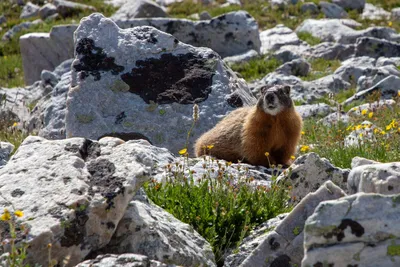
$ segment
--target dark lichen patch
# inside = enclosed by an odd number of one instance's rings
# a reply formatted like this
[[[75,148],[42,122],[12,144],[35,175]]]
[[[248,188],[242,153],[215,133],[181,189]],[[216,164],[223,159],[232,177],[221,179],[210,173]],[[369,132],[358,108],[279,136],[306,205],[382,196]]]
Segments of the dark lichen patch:
[[[22,196],[25,192],[20,189],[16,189],[12,191],[11,194],[12,197],[18,197]]]
[[[214,74],[214,67],[211,67],[210,60],[201,57],[192,53],[177,55],[167,53],[158,58],[152,58],[145,60],[140,60],[136,62],[136,68],[133,68],[131,72],[121,75],[122,80],[130,86],[130,92],[138,95],[148,104],[152,102],[160,104],[168,104],[172,103],[189,104],[198,103],[206,100],[211,91],[212,81]]]
[[[115,132],[116,133],[112,133],[106,134],[100,137],[99,140],[104,137],[115,137],[120,139],[124,141],[135,140],[143,139],[147,141],[151,144],[153,144],[152,143],[149,138],[144,135],[140,133],[134,132],[121,133]]]
[[[290,262],[290,257],[286,255],[280,255],[271,262],[270,267],[291,267]]]
[[[152,27],[144,26],[136,28],[133,34],[137,39],[141,40],[145,40],[150,43],[154,44],[158,43],[158,38],[157,40],[156,35],[153,31],[153,29]]]
[[[388,187],[388,191],[392,191],[393,190],[393,186],[389,185]]]
[[[123,120],[127,117],[125,113],[126,112],[121,112],[121,113],[117,115],[115,120],[115,124],[121,124]]]
[[[237,93],[234,93],[230,94],[227,98],[227,100],[226,100],[228,104],[232,107],[236,108],[241,107],[243,107],[243,102],[239,95]]]
[[[349,219],[343,219],[340,225],[331,232],[324,235],[324,237],[328,239],[334,237],[332,236],[336,236],[338,242],[342,241],[345,236],[344,232],[347,227],[351,227],[351,233],[357,237],[361,237],[364,233],[365,231],[363,227],[357,222],[353,220]]]
[[[313,267],[334,267],[334,263],[326,263],[318,262],[314,264]]]
[[[92,160],[87,166],[87,168],[91,176],[89,179],[90,188],[89,189],[89,194],[93,196],[97,192],[101,194],[106,200],[107,205],[106,209],[108,210],[114,207],[113,199],[119,194],[124,194],[124,189],[123,182],[127,179],[120,177],[114,176],[115,170],[115,165],[111,162],[106,159]],[[94,191],[94,187],[96,187],[96,191]]]
[[[101,152],[100,145],[88,139],[85,139],[82,145],[72,144],[74,145],[68,144],[64,147],[64,150],[74,153],[79,153],[80,157],[85,161],[88,159],[96,158],[101,155],[100,154]]]
[[[113,222],[107,222],[106,225],[108,229],[115,229],[116,226],[115,225]]]
[[[274,237],[273,236],[269,241],[269,243],[271,250],[277,250],[280,246],[280,245],[277,241],[276,242]]]
[[[100,71],[110,71],[113,75],[117,75],[123,71],[125,67],[115,64],[115,58],[107,56],[107,55],[102,48],[96,46],[93,40],[89,38],[82,38],[78,43],[76,47],[76,53],[81,56],[78,64],[73,65],[73,67],[76,71],[80,72],[80,78],[83,79],[87,78],[90,75],[94,76],[94,80],[97,81],[101,79]]]
[[[75,210],[75,217],[72,221],[66,222],[63,220],[61,220],[61,223],[64,227],[64,235],[60,238],[60,243],[62,247],[70,247],[74,245],[83,245],[84,237],[86,236],[86,232],[85,225],[89,217],[88,217],[86,209],[79,209],[79,208]]]

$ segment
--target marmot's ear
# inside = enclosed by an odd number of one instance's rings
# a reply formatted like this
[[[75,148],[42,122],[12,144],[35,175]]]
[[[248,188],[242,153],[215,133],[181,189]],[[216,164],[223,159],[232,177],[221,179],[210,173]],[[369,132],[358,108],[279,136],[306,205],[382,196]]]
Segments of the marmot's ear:
[[[261,95],[265,95],[266,91],[268,90],[267,86],[263,85],[265,86],[262,86],[260,91],[261,93]]]
[[[291,87],[287,85],[286,84],[283,88],[284,93],[288,94],[289,96],[291,88]]]

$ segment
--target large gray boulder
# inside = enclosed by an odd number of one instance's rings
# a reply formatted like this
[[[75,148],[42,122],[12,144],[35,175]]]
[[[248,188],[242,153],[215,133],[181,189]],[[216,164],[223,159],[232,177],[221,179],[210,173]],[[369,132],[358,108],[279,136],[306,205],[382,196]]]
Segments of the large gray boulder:
[[[145,195],[137,197],[131,201],[113,236],[108,245],[100,250],[109,253],[119,254],[132,253],[145,255],[151,259],[166,263],[187,266],[216,266],[214,256],[210,244],[193,229],[193,227],[178,220],[173,216],[161,208],[151,203]]]
[[[347,191],[347,181],[349,170],[347,169],[341,169],[331,164],[327,159],[319,157],[316,153],[312,152],[297,158],[290,167],[277,178],[277,182],[288,183],[292,185],[292,189],[290,192],[291,198],[293,203],[298,203],[311,192],[318,190],[323,183],[327,181],[332,181],[335,185],[339,186],[342,190]]]
[[[303,56],[313,59],[323,58],[327,60],[341,60],[341,61],[345,60],[349,58],[354,55],[355,46],[353,45],[347,45],[338,43],[330,42],[324,42],[313,46],[308,49],[304,51]]]
[[[151,26],[165,32],[173,35],[182,42],[190,44],[194,46],[211,48],[223,57],[232,56],[244,53],[250,50],[260,51],[261,45],[257,22],[246,11],[237,11],[228,13],[214,18],[208,21],[193,21],[185,19],[161,18],[153,18],[124,20],[116,21],[119,27],[125,29],[132,28],[138,26]],[[35,33],[24,35],[20,38],[21,48],[21,53],[23,61],[25,83],[30,84],[40,79],[40,74],[43,69],[52,71],[57,65],[70,58],[74,58],[74,46],[73,33],[77,29],[77,25],[62,25],[53,27],[50,33]]]
[[[375,68],[376,59],[369,57],[365,56],[363,57],[357,57],[351,58],[342,62],[340,67],[335,70],[334,74],[338,76],[345,81],[350,82],[356,84],[361,76],[368,76],[372,73]]]
[[[375,6],[369,3],[366,3],[364,7],[363,12],[361,15],[361,19],[376,20],[386,20],[390,19],[391,13],[387,11],[380,7]]]
[[[340,6],[333,3],[329,3],[323,1],[319,3],[321,10],[325,15],[326,18],[332,18],[337,19],[349,17],[346,11],[341,7]]]
[[[136,0],[134,1],[129,1],[123,4],[118,10],[118,11],[111,16],[111,19],[116,20],[127,20],[136,18],[140,18],[163,17],[167,17],[166,13],[159,5],[154,2],[150,0]]]
[[[43,5],[40,9],[38,13],[41,19],[43,19],[43,20],[55,14],[57,14],[57,7],[51,3],[46,3],[48,4]]]
[[[336,200],[326,201],[320,203],[313,213],[307,220],[305,224],[304,241],[305,254],[302,262],[302,266],[323,266],[324,263],[328,266],[357,266],[370,267],[379,266],[392,267],[399,266],[400,262],[400,257],[398,251],[400,244],[400,228],[398,222],[400,216],[399,201],[399,195],[393,195],[387,196],[376,194],[365,194],[361,193]]]
[[[364,0],[332,0],[332,4],[333,3],[343,8],[344,9],[352,9],[356,10],[361,11],[363,10],[366,3],[366,1]]]
[[[78,3],[70,1],[64,0],[54,0],[53,3],[57,8],[57,13],[61,15],[63,17],[69,17],[82,10],[89,10],[93,12],[97,10],[92,6]]]
[[[292,211],[289,215],[285,217],[282,221],[274,230],[270,231],[263,236],[263,240],[259,240],[259,244],[248,256],[241,264],[233,265],[231,266],[251,267],[255,266],[264,267],[286,266],[290,267],[299,266],[304,255],[303,244],[304,235],[303,230],[306,219],[312,214],[319,203],[326,200],[338,199],[339,198],[345,196],[345,193],[338,187],[329,181],[321,185],[321,186],[317,191],[306,196]]]
[[[266,54],[279,49],[281,47],[287,45],[299,45],[303,43],[298,37],[295,32],[294,32],[289,28],[281,24],[279,24],[273,28],[260,32],[261,48],[261,53]]]
[[[349,193],[354,194],[359,192],[383,194],[387,195],[400,193],[400,162],[393,162],[391,163],[384,163],[378,164],[378,163],[363,165],[353,168],[349,174],[348,181],[348,187]]]
[[[393,42],[381,39],[369,37],[365,37],[357,39],[355,54],[356,57],[365,56],[374,58],[385,57],[400,57],[400,44],[397,42]]]
[[[26,263],[44,265],[48,265],[48,251],[47,244],[52,244],[52,256],[57,262],[61,262],[68,257],[70,262],[65,266],[74,266],[84,259],[90,252],[106,245],[110,240],[131,199],[144,182],[149,180],[157,165],[164,165],[173,161],[173,157],[166,149],[154,147],[144,140],[126,142],[115,138],[104,138],[97,143],[83,138],[77,138],[55,141],[51,141],[38,137],[28,137],[21,145],[10,161],[0,171],[0,193],[3,198],[0,201],[0,206],[11,210],[15,208],[23,211],[24,215],[20,220],[30,231],[25,240],[28,244]],[[9,231],[7,224],[0,224],[0,236],[7,238]],[[5,246],[5,251],[9,251],[9,247]],[[3,247],[0,252],[4,252]]]
[[[201,134],[214,126],[221,118],[238,106],[253,104],[255,100],[243,79],[239,79],[230,69],[226,68],[218,54],[207,48],[197,48],[183,43],[173,36],[162,32],[152,27],[138,27],[128,30],[122,30],[111,20],[97,13],[83,19],[75,34],[75,59],[72,65],[72,75],[71,88],[68,93],[66,119],[66,137],[81,136],[94,139],[111,134],[145,138],[157,146],[168,147],[174,154],[186,146],[188,130],[192,127],[193,104],[197,103],[200,109],[198,121],[192,132],[192,136],[187,148],[191,150],[193,141]]]

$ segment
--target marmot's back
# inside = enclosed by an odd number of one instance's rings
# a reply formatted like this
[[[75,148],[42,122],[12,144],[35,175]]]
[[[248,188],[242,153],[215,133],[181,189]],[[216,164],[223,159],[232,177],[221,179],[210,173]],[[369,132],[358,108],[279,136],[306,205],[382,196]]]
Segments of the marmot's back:
[[[301,134],[302,120],[299,114],[295,111],[292,99],[290,97],[290,87],[286,86],[275,86],[268,89],[264,88],[256,106],[237,109],[231,113],[221,121],[212,129],[200,137],[197,141],[195,147],[196,156],[200,156],[206,154],[230,161],[235,161],[242,160],[250,164],[268,166],[271,164],[291,164],[290,157],[295,154],[297,144]],[[203,149],[210,145],[214,145],[211,150]],[[264,153],[269,152],[268,158]]]

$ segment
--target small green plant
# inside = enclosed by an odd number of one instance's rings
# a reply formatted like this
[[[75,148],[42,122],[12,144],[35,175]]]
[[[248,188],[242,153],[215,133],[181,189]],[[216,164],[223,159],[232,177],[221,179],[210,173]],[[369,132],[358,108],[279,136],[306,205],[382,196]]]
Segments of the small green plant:
[[[327,60],[323,58],[316,58],[318,59],[313,59],[309,61],[312,70],[308,76],[302,77],[301,76],[302,80],[309,81],[315,80],[326,76],[333,73],[335,70],[341,66],[341,64],[340,60]]]
[[[245,80],[250,81],[262,78],[269,73],[272,72],[282,64],[283,63],[274,58],[268,59],[263,58],[265,57],[258,57],[247,62],[238,64],[234,64],[231,66],[232,70],[233,70],[240,73]]]
[[[298,38],[306,42],[310,45],[313,46],[321,43],[323,41],[320,38],[314,37],[311,33],[307,32],[301,32],[297,33],[298,37],[300,37]]]

